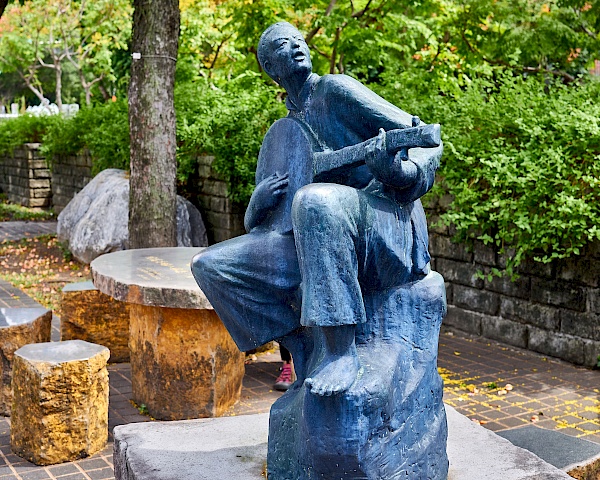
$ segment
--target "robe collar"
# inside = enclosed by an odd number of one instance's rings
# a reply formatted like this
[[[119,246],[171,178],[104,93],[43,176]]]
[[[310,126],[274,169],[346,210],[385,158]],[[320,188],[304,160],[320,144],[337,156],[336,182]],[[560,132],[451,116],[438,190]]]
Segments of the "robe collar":
[[[311,73],[300,91],[299,95],[296,99],[292,99],[290,95],[287,96],[286,102],[286,106],[290,113],[298,113],[304,111],[308,103],[309,103],[312,92],[314,89],[318,80],[321,79],[319,75],[315,73]]]

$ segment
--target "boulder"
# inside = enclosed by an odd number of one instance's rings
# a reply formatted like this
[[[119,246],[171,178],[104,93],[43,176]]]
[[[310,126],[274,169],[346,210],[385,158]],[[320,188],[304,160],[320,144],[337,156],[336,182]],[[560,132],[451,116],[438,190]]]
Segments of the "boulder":
[[[57,230],[59,241],[66,243],[75,258],[84,263],[89,263],[97,257],[105,253],[127,249],[128,241],[129,177],[127,172],[117,169],[106,169],[94,177],[69,203],[59,215]],[[177,246],[195,247],[208,245],[206,230],[200,213],[196,207],[178,195],[177,202]]]

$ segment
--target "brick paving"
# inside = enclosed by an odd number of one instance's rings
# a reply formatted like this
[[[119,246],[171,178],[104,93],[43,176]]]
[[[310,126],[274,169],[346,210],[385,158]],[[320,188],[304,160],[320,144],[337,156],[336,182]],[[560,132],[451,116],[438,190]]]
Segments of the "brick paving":
[[[440,336],[439,363],[440,371],[445,381],[444,400],[465,415],[493,431],[503,430],[532,424],[538,427],[559,431],[565,434],[600,443],[600,371],[578,367],[562,361],[484,339],[446,331]],[[511,385],[512,389],[507,390],[505,385]]]
[[[9,283],[1,279],[0,280],[0,308],[34,307],[39,307],[42,306],[20,290],[13,286]]]
[[[444,329],[440,337],[439,360],[440,371],[445,382],[444,400],[472,420],[493,431],[498,431],[531,424],[600,443],[600,371],[581,368],[561,361],[495,342]],[[109,443],[103,451],[87,459],[48,467],[37,467],[10,452],[10,418],[0,418],[0,479],[39,480],[49,479],[72,480],[80,479],[95,480],[113,479],[112,452],[112,434],[109,432]],[[279,371],[280,361],[278,352],[259,355],[257,359],[247,364],[240,401],[225,415],[240,415],[266,412],[281,393],[271,390]],[[141,414],[131,402],[130,364],[109,364],[109,431],[115,426],[129,423],[151,421],[149,417]],[[0,281],[0,308],[38,306],[29,297],[8,284]],[[52,339],[59,340],[59,320],[55,317],[53,321]],[[0,236],[7,231],[0,221]]]

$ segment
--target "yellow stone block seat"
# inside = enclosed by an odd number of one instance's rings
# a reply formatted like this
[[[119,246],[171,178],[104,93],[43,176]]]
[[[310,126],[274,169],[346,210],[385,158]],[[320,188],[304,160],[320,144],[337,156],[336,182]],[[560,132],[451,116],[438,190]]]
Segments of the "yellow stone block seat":
[[[15,351],[27,344],[50,341],[51,330],[52,312],[40,306],[41,307],[26,307],[0,308],[0,351],[1,365],[0,390],[0,416],[10,416],[12,400],[12,375],[13,359]]]
[[[77,460],[92,455],[105,447],[108,437],[108,408],[109,386],[106,366],[110,353],[106,347],[79,340],[26,345],[15,352],[13,375],[13,413],[11,421],[11,448],[14,453],[38,465],[48,465]]]
[[[128,343],[129,337],[129,304],[118,301],[98,290],[91,281],[69,283],[63,288],[61,298],[61,340],[73,340],[78,339],[105,346],[109,349],[111,354],[109,362],[114,363],[130,362],[130,356]]]

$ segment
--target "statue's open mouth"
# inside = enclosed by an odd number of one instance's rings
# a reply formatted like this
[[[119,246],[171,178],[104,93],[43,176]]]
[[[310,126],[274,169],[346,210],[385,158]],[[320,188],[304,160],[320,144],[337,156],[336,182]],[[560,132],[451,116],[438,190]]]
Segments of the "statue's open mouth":
[[[294,60],[299,62],[304,60],[306,57],[304,53],[300,51],[297,51],[293,56]]]

